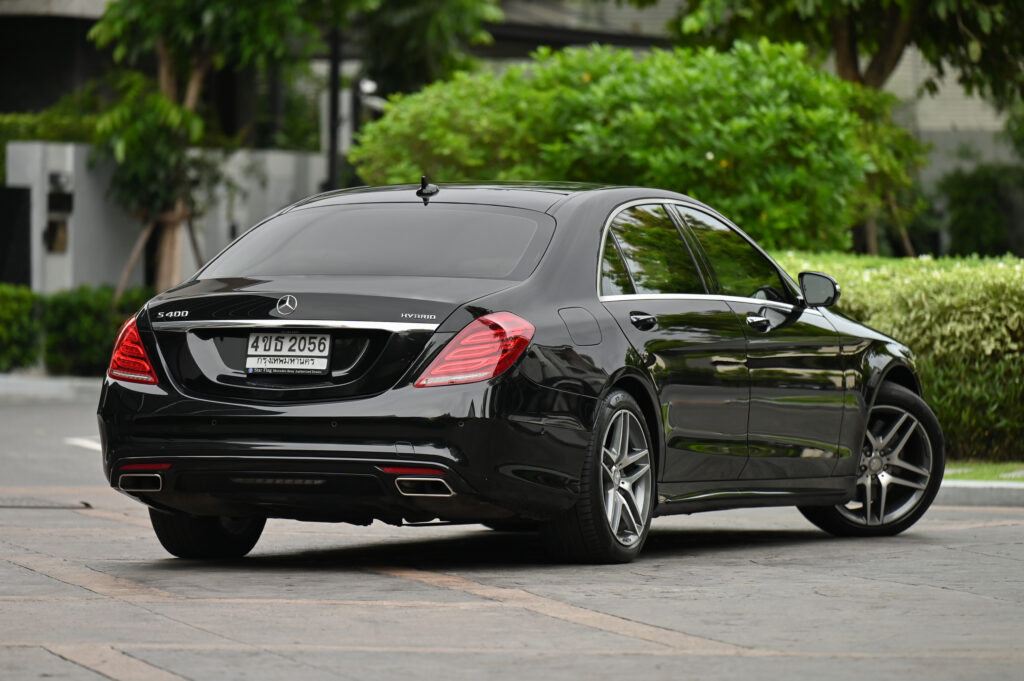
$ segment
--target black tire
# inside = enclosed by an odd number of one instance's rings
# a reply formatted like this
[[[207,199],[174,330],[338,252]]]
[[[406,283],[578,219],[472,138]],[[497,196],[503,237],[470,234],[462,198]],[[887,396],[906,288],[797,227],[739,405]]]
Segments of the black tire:
[[[921,397],[898,384],[884,383],[880,388],[868,420],[861,460],[856,498],[841,506],[803,506],[798,509],[809,520],[823,530],[837,536],[892,536],[904,531],[918,521],[932,503],[941,484],[945,464],[944,441],[940,425],[934,413]],[[888,442],[883,443],[879,435],[890,435]],[[893,490],[882,493],[882,487]]]
[[[215,516],[192,516],[184,514],[170,513],[149,509],[151,524],[162,546],[171,554],[185,559],[227,559],[240,558],[248,554],[258,541],[265,526],[266,518],[231,518]]]
[[[641,551],[649,533],[655,494],[655,451],[651,444],[652,440],[641,410],[633,398],[625,391],[613,391],[600,404],[593,441],[582,465],[579,496],[573,508],[562,516],[541,525],[541,537],[549,553],[563,560],[599,563],[622,563],[632,561]],[[615,475],[616,466],[602,466],[603,460],[610,454],[605,446],[618,418],[626,424],[626,446],[616,449],[627,453],[619,458],[623,468]],[[612,517],[615,513],[606,509],[606,494],[611,494],[612,502],[619,507],[619,519],[613,532]],[[640,436],[647,459],[626,465],[628,460],[641,452]],[[627,486],[632,505],[624,505],[623,485]],[[635,441],[633,428],[637,425],[639,429]]]

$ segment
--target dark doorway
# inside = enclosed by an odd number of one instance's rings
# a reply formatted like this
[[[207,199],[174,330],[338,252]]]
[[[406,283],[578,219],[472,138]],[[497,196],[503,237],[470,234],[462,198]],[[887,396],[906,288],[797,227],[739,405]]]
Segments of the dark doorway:
[[[31,286],[30,244],[30,208],[31,192],[30,188],[8,187],[0,187],[0,282]]]

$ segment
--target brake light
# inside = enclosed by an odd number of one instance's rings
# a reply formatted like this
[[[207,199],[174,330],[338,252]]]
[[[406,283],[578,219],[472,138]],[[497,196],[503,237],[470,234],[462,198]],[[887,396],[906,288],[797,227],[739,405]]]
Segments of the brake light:
[[[441,469],[421,467],[382,466],[378,468],[384,473],[398,475],[427,475],[442,476],[445,472]]]
[[[416,381],[415,387],[424,387],[471,383],[486,380],[496,376],[508,369],[528,347],[535,330],[534,326],[527,321],[509,312],[498,312],[480,317],[469,324],[450,341]]]
[[[154,384],[158,382],[155,372],[142,343],[136,324],[134,315],[123,324],[117,337],[107,374],[112,378],[124,381],[141,383]]]

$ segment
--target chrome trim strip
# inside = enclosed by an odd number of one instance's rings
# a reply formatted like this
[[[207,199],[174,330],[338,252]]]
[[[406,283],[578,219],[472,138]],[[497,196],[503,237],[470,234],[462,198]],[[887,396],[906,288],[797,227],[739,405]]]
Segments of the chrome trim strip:
[[[299,327],[345,329],[365,329],[384,330],[396,333],[408,331],[433,331],[438,328],[438,324],[406,322],[351,321],[331,320],[282,319],[244,320],[191,320],[157,321],[151,322],[155,330],[186,330],[210,328],[272,328]]]
[[[727,302],[751,303],[770,306],[787,311],[791,311],[796,307],[789,303],[764,299],[752,298],[724,295],[702,294],[625,294],[621,295],[598,296],[600,302],[648,300],[654,301],[663,300],[713,300]],[[801,312],[823,316],[819,310],[809,307],[803,308]]]
[[[767,496],[790,496],[802,494],[800,491],[782,490],[766,490],[750,489],[748,490],[723,490],[702,492],[698,492],[670,497],[661,497],[662,503],[676,503],[680,502],[719,498],[728,498],[732,497],[737,498]]]
[[[605,243],[612,221],[624,210],[639,205],[659,204],[666,205],[677,205],[711,215],[733,229],[776,267],[785,278],[792,280],[782,267],[761,247],[755,242],[740,228],[712,208],[699,203],[670,198],[657,198],[634,199],[619,205],[614,208],[602,227],[602,235],[597,263],[596,291],[601,302],[612,300],[659,299],[697,299],[712,298],[726,300],[731,299],[741,302],[775,302],[780,305],[786,305],[792,310],[792,305],[775,301],[727,296],[688,294],[659,294],[653,295],[633,294],[606,296],[601,294],[602,265]],[[821,315],[818,311],[809,307],[804,310]]]

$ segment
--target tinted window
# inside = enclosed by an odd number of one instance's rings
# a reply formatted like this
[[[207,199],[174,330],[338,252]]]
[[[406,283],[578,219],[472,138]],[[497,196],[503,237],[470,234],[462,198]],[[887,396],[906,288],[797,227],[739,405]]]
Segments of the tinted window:
[[[661,205],[646,205],[625,209],[618,214],[611,224],[611,232],[615,237],[633,280],[637,293],[660,294],[687,293],[706,293],[688,248],[682,239],[675,224]]]
[[[602,262],[601,295],[614,295],[631,294],[635,292],[634,288],[613,237],[610,233],[606,239]]]
[[[719,220],[701,212],[679,208],[707,256],[718,280],[722,294],[727,295],[791,302],[787,287],[783,283],[774,264],[741,235]]]
[[[295,210],[272,219],[243,235],[199,275],[206,278],[276,275],[392,275],[524,279],[534,269],[550,238],[553,220],[544,215],[528,211],[486,206],[390,205],[327,206]]]

